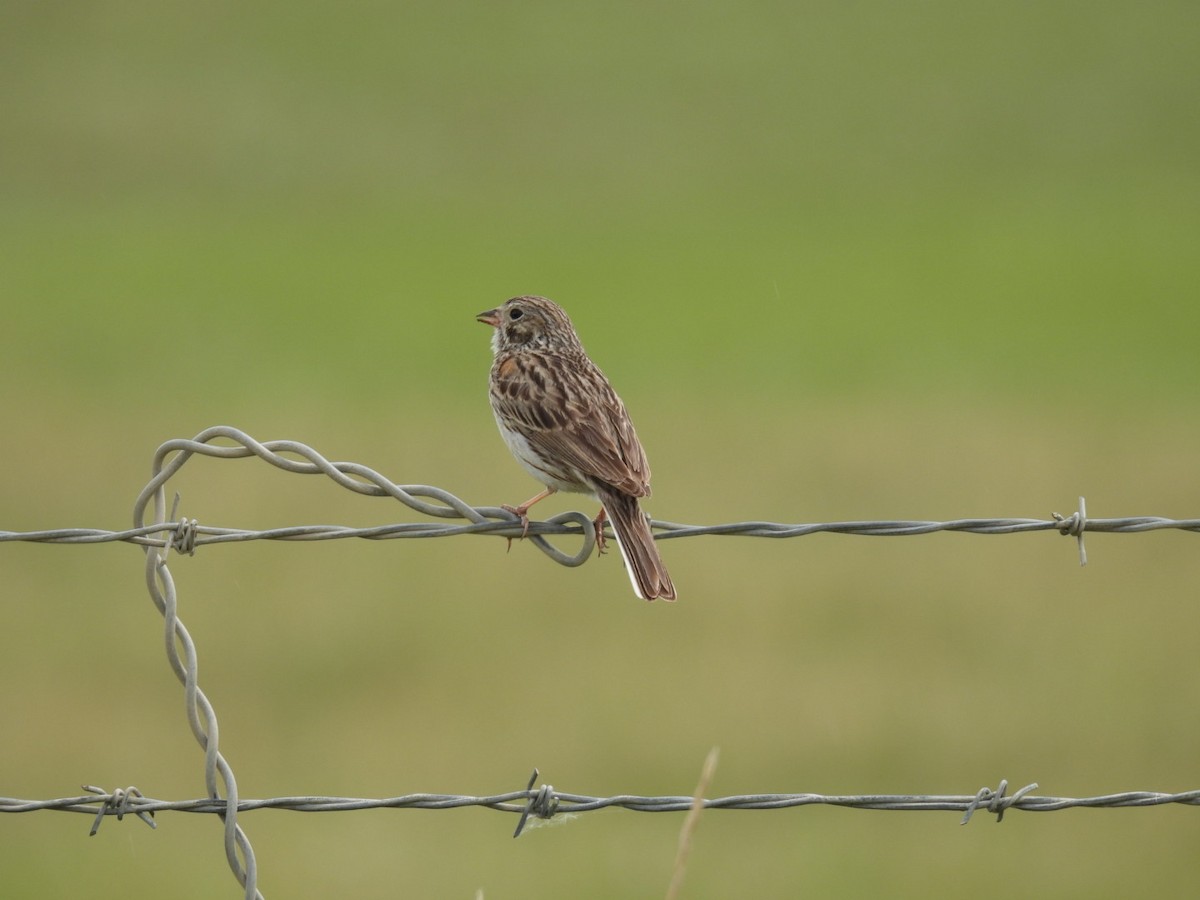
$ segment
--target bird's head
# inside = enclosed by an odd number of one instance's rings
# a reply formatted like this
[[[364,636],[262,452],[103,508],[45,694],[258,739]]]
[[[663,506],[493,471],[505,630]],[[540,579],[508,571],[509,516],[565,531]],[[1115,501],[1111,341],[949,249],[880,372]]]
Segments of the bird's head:
[[[538,296],[519,296],[507,300],[500,307],[477,314],[476,319],[495,328],[492,344],[496,352],[529,349],[565,350],[579,348],[579,342],[569,318],[562,308],[549,299]]]

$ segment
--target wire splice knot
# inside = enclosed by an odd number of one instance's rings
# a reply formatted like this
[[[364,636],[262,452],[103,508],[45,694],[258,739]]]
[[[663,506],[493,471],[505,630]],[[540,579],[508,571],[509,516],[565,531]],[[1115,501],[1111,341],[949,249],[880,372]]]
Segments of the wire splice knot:
[[[169,547],[179,553],[194,556],[196,548],[196,541],[198,533],[198,520],[194,519],[180,518],[168,535]]]

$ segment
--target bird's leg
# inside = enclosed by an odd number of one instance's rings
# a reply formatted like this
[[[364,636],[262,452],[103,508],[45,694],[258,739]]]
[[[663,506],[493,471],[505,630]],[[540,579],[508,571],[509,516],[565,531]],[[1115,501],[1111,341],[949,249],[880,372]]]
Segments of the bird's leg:
[[[600,511],[593,522],[598,556],[604,554],[607,548],[607,540],[604,533],[604,524],[607,519],[607,511],[602,505]]]
[[[504,504],[501,508],[519,517],[522,527],[521,539],[524,539],[527,535],[529,525],[528,510],[534,505],[557,491],[556,487],[548,486],[548,487],[524,503],[516,507]],[[508,549],[511,550],[511,536],[508,540]]]

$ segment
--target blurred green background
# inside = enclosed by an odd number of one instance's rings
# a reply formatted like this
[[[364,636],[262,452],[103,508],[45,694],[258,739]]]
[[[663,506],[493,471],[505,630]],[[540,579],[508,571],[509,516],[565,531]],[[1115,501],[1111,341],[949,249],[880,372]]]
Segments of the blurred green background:
[[[1049,515],[1086,494],[1092,516],[1200,515],[1196,463],[1200,246],[1200,9],[1193,3],[535,3],[7,4],[0,34],[0,364],[5,435],[0,530],[124,526],[158,444],[221,423],[372,466],[398,482],[437,484],[480,506],[523,500],[536,489],[502,447],[487,407],[488,330],[472,316],[519,292],[558,299],[628,403],[655,469],[653,515],[684,523]],[[970,793],[1003,777],[1058,797],[1197,787],[1196,536],[1090,536],[1091,564],[1079,569],[1073,542],[1055,536],[676,540],[662,545],[682,598],[676,605],[638,603],[614,554],[572,570],[498,539],[222,545],[173,561],[182,617],[198,644],[201,676],[243,797],[499,792],[521,788],[535,764],[559,790],[598,794],[690,794],[710,746],[723,754],[710,792]],[[31,799],[75,795],[82,781],[173,800],[204,795],[203,755],[191,737],[135,547],[0,546],[0,794]],[[1021,813],[959,829],[957,815],[817,809],[707,813],[699,822],[684,897],[850,897],[1002,896],[1105,897],[1176,893],[1196,879],[1197,813],[1187,808]],[[266,896],[658,897],[666,891],[682,816],[606,811],[510,840],[514,817],[474,809],[309,815],[265,810],[244,816]],[[238,896],[214,817],[163,814],[156,830],[112,820],[91,840],[85,816],[44,813],[0,817],[0,878],[5,896]],[[194,460],[175,481],[185,515],[228,527],[412,521],[409,510],[247,461]],[[539,508],[547,514],[595,504],[561,495]]]

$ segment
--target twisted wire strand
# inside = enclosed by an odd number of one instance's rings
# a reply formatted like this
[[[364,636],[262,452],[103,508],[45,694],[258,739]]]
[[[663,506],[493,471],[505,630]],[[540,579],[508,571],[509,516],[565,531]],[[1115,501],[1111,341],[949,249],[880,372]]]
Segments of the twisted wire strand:
[[[195,645],[177,612],[177,597],[173,579],[166,565],[167,546],[161,549],[147,547],[146,579],[150,595],[163,616],[166,653],[172,669],[185,688],[185,701],[188,721],[195,738],[205,753],[205,780],[208,794],[225,825],[224,842],[227,861],[236,878],[244,887],[246,900],[263,900],[257,888],[257,869],[255,856],[249,840],[237,822],[238,790],[233,770],[218,748],[219,728],[215,710],[198,683],[198,657]],[[136,811],[139,797],[124,797],[127,807]]]

